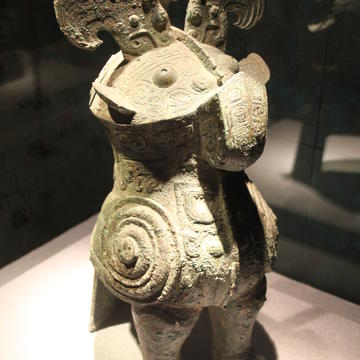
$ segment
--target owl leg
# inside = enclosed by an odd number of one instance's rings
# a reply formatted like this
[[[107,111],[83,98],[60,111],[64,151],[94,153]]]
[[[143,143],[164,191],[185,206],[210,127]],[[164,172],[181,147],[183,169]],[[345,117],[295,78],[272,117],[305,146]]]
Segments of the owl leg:
[[[257,359],[251,344],[251,338],[253,327],[255,323],[257,315],[265,300],[266,286],[265,278],[257,288],[253,295],[245,299],[231,302],[223,308],[215,307],[210,307],[209,312],[212,324],[213,342],[213,360],[252,360]]]
[[[144,360],[179,360],[181,348],[186,338],[188,337],[197,321],[201,312],[201,308],[172,308],[161,306],[154,306],[132,305],[132,313]]]

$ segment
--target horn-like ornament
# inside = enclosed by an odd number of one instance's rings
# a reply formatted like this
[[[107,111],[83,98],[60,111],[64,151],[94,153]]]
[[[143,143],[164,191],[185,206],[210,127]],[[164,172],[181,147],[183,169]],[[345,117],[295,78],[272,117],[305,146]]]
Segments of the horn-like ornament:
[[[94,50],[102,44],[102,40],[98,37],[98,33],[105,30],[111,34],[125,55],[138,56],[150,50],[155,47],[160,47],[168,45],[174,40],[168,15],[161,5],[158,0],[134,0],[130,1],[124,0],[54,0],[54,6],[58,22],[62,31],[74,45],[87,50]]]
[[[187,10],[185,27],[185,31],[201,42],[214,46],[220,49],[224,50],[226,46],[226,40],[229,20],[227,15],[231,14],[235,16],[234,26],[243,29],[250,29],[259,22],[263,15],[265,6],[265,0],[209,0],[205,1],[199,0],[190,0]]]

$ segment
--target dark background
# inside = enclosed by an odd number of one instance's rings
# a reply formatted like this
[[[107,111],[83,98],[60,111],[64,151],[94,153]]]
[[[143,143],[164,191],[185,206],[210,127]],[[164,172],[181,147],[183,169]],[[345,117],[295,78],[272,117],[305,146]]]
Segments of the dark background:
[[[276,270],[289,276],[356,302],[360,301],[359,274],[360,220],[359,216],[360,198],[360,130],[359,121],[360,113],[358,84],[360,79],[360,5],[358,0],[269,0],[264,19],[253,29],[244,32],[231,27],[227,52],[239,59],[254,51],[263,57],[271,68],[272,78],[268,85],[270,120],[269,140],[263,158],[248,172],[278,215],[281,235],[278,261]],[[78,49],[67,42],[58,27],[51,0],[2,0],[0,6],[0,267],[6,265],[98,211],[112,184],[112,153],[102,127],[87,110],[90,85],[107,60],[117,49],[111,37],[101,34],[106,43],[93,53]],[[182,27],[186,3],[180,0],[170,6],[170,14],[174,25]],[[325,162],[330,151],[331,159]]]

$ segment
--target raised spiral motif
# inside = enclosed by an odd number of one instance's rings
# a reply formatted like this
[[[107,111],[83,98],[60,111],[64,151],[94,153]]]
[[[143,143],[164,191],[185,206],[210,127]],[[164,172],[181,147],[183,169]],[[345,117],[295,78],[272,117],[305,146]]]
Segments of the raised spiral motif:
[[[263,15],[265,7],[265,0],[247,0],[245,1],[237,1],[229,2],[226,8],[227,11],[234,13],[237,18],[234,25],[242,29],[249,29],[256,25],[259,22]]]
[[[93,236],[92,247],[92,257],[98,276],[104,280],[112,292],[127,301],[148,302],[165,298],[172,288],[180,270],[180,254],[178,250],[178,244],[176,231],[164,209],[161,205],[152,200],[139,197],[130,197],[119,200],[114,199],[104,207]]]

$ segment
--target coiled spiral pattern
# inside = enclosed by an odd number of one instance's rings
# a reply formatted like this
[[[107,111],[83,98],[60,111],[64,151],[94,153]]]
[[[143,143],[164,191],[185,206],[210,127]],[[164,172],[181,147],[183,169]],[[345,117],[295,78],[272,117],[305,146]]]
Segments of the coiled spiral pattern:
[[[164,208],[153,200],[139,197],[130,197],[119,200],[114,200],[104,206],[93,235],[92,244],[92,258],[98,275],[110,289],[113,293],[127,301],[148,302],[165,298],[172,288],[180,269],[180,257],[176,232],[168,217]]]
[[[265,0],[246,0],[239,4],[239,1],[230,2],[227,8],[227,11],[232,12],[237,15],[237,19],[234,24],[234,25],[242,29],[250,29],[258,23],[262,17],[265,9]]]

